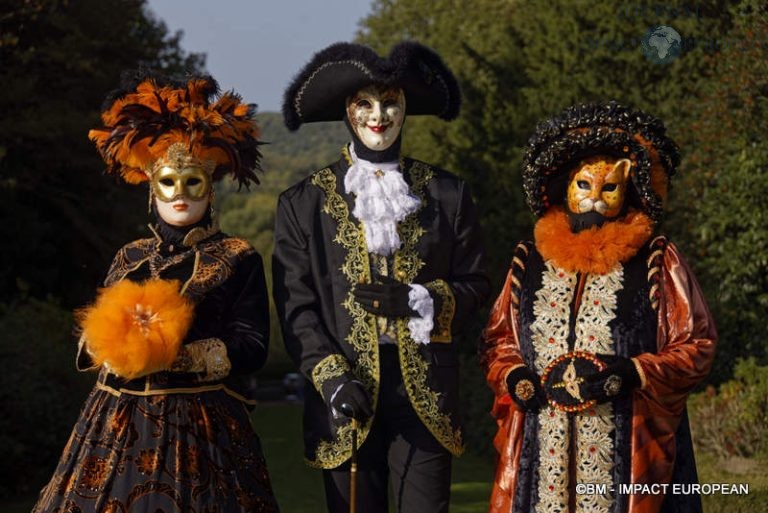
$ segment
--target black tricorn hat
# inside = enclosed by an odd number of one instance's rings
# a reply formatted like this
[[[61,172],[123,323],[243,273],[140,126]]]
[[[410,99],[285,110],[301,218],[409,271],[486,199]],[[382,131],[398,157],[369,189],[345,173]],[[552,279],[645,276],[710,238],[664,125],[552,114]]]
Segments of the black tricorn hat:
[[[302,123],[342,120],[345,115],[346,99],[361,89],[373,84],[403,88],[406,100],[406,112],[410,115],[434,115],[446,120],[454,119],[458,114],[460,106],[460,91],[455,77],[435,52],[420,43],[408,41],[397,44],[391,51],[388,57],[382,58],[371,48],[363,45],[343,42],[334,44],[315,54],[311,61],[302,69],[285,92],[283,110],[285,124],[292,131],[297,130]]]
[[[540,216],[553,205],[561,202],[565,194],[568,174],[578,161],[587,157],[602,155],[620,158],[628,158],[631,162],[630,174],[632,186],[629,190],[628,198],[631,204],[644,211],[653,221],[659,222],[663,215],[663,202],[667,193],[669,178],[675,173],[680,161],[678,147],[666,134],[666,129],[661,120],[639,110],[622,105],[613,100],[600,103],[575,105],[540,123],[529,141],[523,158],[522,175],[527,203],[535,215]]]

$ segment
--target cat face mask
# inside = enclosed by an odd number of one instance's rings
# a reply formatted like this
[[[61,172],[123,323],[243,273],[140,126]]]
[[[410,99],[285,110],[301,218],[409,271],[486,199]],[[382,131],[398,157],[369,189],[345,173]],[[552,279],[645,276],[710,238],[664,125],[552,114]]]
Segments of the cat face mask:
[[[572,231],[577,232],[592,226],[600,226],[607,220],[615,218],[623,212],[631,165],[630,159],[607,159],[603,157],[591,157],[580,162],[571,173],[567,191],[566,206],[571,222]]]
[[[624,203],[631,164],[628,159],[623,159],[611,161],[600,157],[592,157],[581,162],[572,173],[568,187],[567,194],[568,209],[574,213],[582,214],[594,211],[607,218],[616,217],[621,211]]]

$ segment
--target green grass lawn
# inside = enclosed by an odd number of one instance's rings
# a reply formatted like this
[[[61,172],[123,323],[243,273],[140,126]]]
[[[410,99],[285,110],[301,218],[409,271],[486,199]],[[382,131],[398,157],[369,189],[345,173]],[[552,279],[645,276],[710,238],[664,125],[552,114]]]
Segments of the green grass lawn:
[[[270,403],[258,406],[253,415],[254,425],[261,439],[278,501],[284,513],[316,513],[324,511],[324,498],[321,471],[310,468],[303,462],[303,450],[301,434],[301,406],[296,404],[280,403]],[[452,513],[482,513],[486,511],[493,473],[493,460],[471,455],[466,455],[454,460],[451,509]]]
[[[254,425],[261,438],[277,498],[283,513],[319,513],[325,510],[321,471],[310,468],[304,464],[301,437],[301,405],[285,403],[263,403],[257,407],[253,414]],[[703,496],[704,513],[757,513],[768,512],[768,472],[765,464],[759,465],[746,474],[735,474],[727,472],[712,458],[698,456],[698,464],[700,483],[750,483],[750,492],[748,496],[725,495]],[[486,513],[493,471],[493,460],[470,454],[454,459],[451,509],[451,513]],[[0,513],[26,513],[30,511],[36,496],[0,501]]]

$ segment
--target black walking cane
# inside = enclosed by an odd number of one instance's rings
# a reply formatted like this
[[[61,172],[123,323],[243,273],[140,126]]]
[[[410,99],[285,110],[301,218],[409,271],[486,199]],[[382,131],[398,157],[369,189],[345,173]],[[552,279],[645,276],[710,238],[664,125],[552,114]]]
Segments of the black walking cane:
[[[355,412],[353,407],[348,403],[343,403],[340,408],[342,413],[343,414],[351,419],[352,433],[352,452],[350,462],[350,492],[349,496],[350,506],[349,513],[356,513],[356,487],[357,465],[357,438],[359,426],[359,421],[354,417]]]

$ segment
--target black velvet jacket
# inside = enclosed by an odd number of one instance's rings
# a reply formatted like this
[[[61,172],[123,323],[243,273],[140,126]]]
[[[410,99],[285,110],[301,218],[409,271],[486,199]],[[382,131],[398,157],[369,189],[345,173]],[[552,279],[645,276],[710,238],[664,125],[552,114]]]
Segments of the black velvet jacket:
[[[223,342],[231,368],[227,376],[212,380],[200,373],[182,372],[160,372],[131,380],[120,378],[102,369],[99,379],[100,384],[120,393],[142,393],[191,392],[208,389],[223,389],[237,398],[250,403],[248,375],[263,366],[267,356],[269,337],[269,315],[268,296],[261,257],[247,241],[228,236],[214,228],[206,230],[199,229],[198,236],[174,244],[159,237],[136,240],[118,250],[105,280],[105,287],[124,279],[140,282],[150,278],[172,279],[181,281],[183,294],[195,302],[194,319],[183,344],[213,339]],[[81,346],[78,356],[78,368],[84,370],[91,366],[90,358]]]
[[[274,294],[287,351],[312,386],[307,388],[304,419],[306,455],[311,465],[332,469],[347,460],[351,453],[351,425],[332,422],[326,403],[339,383],[353,378],[363,382],[376,402],[380,378],[377,320],[355,301],[352,292],[357,283],[371,283],[369,256],[362,224],[351,214],[355,199],[344,192],[344,177],[350,163],[346,154],[338,162],[309,176],[283,193],[279,199],[275,230],[275,246],[273,260]],[[397,321],[397,337],[401,372],[410,401],[424,424],[441,444],[456,455],[462,451],[461,429],[458,414],[458,370],[456,349],[452,342],[453,336],[476,311],[490,290],[484,267],[482,243],[477,217],[467,186],[454,175],[412,159],[402,159],[403,176],[414,194],[422,199],[421,207],[397,225],[402,245],[395,255],[392,276],[401,283],[425,285],[435,302],[435,324],[429,344],[416,344],[411,338],[405,317]],[[365,440],[371,421],[361,427],[359,442]]]

